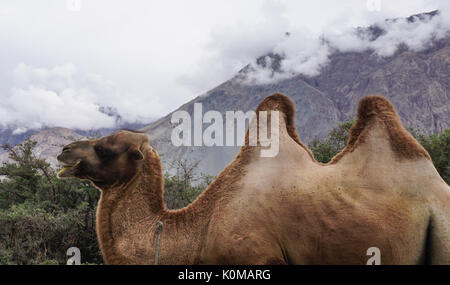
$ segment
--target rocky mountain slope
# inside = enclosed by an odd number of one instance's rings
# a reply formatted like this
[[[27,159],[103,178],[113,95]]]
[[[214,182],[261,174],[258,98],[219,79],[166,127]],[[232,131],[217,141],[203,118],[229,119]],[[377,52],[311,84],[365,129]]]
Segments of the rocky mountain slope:
[[[0,147],[4,144],[16,145],[20,143],[30,136],[37,134],[41,132],[45,132],[52,129],[52,127],[46,127],[39,129],[30,129],[23,132],[15,132],[15,127],[0,129]],[[147,125],[142,123],[130,123],[122,121],[119,121],[115,128],[103,128],[87,130],[81,130],[75,129],[74,131],[78,134],[85,137],[98,136],[104,136],[110,134],[116,130],[124,128],[131,129],[137,129]],[[0,154],[5,152],[2,147],[0,149]]]
[[[358,100],[365,95],[375,93],[386,96],[395,106],[404,124],[425,133],[438,132],[450,126],[450,37],[431,43],[427,49],[419,51],[412,51],[402,46],[390,57],[380,57],[370,50],[359,52],[340,52],[336,51],[329,56],[328,64],[322,67],[319,74],[315,76],[298,75],[269,84],[244,84],[243,80],[251,71],[251,65],[245,67],[231,79],[176,109],[186,111],[193,117],[194,103],[202,103],[203,113],[212,110],[219,111],[225,120],[225,111],[245,111],[253,110],[266,97],[277,92],[286,94],[293,100],[297,111],[295,121],[301,140],[307,143],[316,137],[321,138],[325,137],[331,129],[343,121],[353,120]],[[170,171],[170,163],[177,159],[186,159],[191,162],[200,161],[199,172],[216,175],[230,162],[238,151],[239,147],[174,146],[171,141],[171,135],[175,126],[170,122],[173,112],[141,129],[150,135],[152,145],[161,155],[165,169]],[[40,157],[46,158],[53,166],[57,167],[56,156],[63,145],[72,141],[85,138],[88,134],[61,128],[54,128],[34,133],[31,138],[39,142],[35,153]],[[274,73],[278,72],[283,57],[277,54],[269,54],[260,58],[256,61],[258,65],[271,68]],[[0,141],[15,143],[23,138],[19,135],[13,136],[7,129],[5,134],[0,132]],[[380,28],[373,26],[362,32],[370,32],[373,40],[384,33]],[[8,159],[7,153],[2,153],[0,157],[0,163]],[[420,16],[407,18],[411,22],[422,19]],[[111,130],[102,130],[100,135],[107,135]],[[203,124],[204,130],[210,124]]]
[[[225,111],[241,110],[245,112],[254,109],[265,97],[277,92],[290,96],[294,102],[297,111],[295,121],[301,140],[307,143],[316,137],[322,138],[340,122],[353,119],[359,99],[368,94],[376,93],[387,97],[395,106],[405,126],[411,127],[427,133],[440,131],[450,126],[450,100],[449,96],[450,84],[450,37],[435,42],[428,49],[416,52],[400,47],[391,57],[380,57],[369,50],[361,52],[336,52],[331,55],[328,63],[317,76],[298,75],[272,84],[250,85],[241,83],[249,70],[249,66],[241,70],[236,76],[204,94],[185,104],[178,109],[186,111],[193,117],[193,103],[202,103],[204,113],[210,110],[220,111],[225,119]],[[171,141],[171,134],[174,126],[170,123],[172,113],[141,129],[149,134],[153,145],[162,156],[166,169],[171,161],[182,158],[192,161],[199,161],[200,172],[216,175],[229,163],[238,151],[239,147],[174,146]],[[282,56],[269,54],[271,67],[275,73]],[[382,31],[371,27],[375,39]],[[266,56],[257,60],[258,64],[265,65]],[[210,124],[203,124],[205,128]]]
[[[51,165],[55,169],[59,167],[57,162],[56,157],[61,151],[62,147],[63,146],[71,142],[78,140],[87,139],[83,136],[70,129],[64,128],[53,128],[51,129],[45,130],[34,134],[29,137],[32,140],[37,142],[36,146],[34,150],[34,154],[39,158],[46,159]],[[0,164],[11,161],[7,152],[0,154]]]

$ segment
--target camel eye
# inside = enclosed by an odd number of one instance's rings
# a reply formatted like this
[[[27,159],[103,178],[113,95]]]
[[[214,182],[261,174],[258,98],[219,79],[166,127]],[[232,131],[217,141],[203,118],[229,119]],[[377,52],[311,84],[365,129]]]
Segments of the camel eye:
[[[102,156],[103,156],[104,148],[101,146],[95,146],[94,149],[97,154],[97,155]]]
[[[100,158],[105,159],[110,158],[114,156],[114,152],[101,146],[95,146],[94,149],[96,153]]]

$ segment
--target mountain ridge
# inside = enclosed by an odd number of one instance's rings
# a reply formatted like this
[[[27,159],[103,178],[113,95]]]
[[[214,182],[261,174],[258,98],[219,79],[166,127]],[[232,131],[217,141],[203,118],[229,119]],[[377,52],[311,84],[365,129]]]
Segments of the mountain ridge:
[[[55,169],[59,168],[59,165],[57,161],[56,157],[60,152],[63,146],[74,141],[79,140],[87,139],[87,137],[81,135],[71,129],[59,127],[48,129],[41,131],[29,136],[29,139],[36,142],[36,145],[32,153],[38,158],[44,159]],[[0,165],[6,162],[12,162],[7,152],[3,152],[5,153],[0,154]]]
[[[319,74],[315,76],[296,75],[273,83],[252,85],[242,83],[247,73],[251,71],[250,65],[245,66],[235,76],[207,92],[182,105],[176,110],[185,110],[192,116],[194,103],[202,103],[204,112],[214,110],[221,112],[241,110],[245,112],[253,109],[266,97],[274,93],[282,93],[288,96],[294,101],[297,111],[295,121],[302,142],[308,143],[315,138],[323,138],[340,122],[354,119],[357,103],[364,95],[377,94],[387,97],[394,105],[404,125],[425,133],[438,132],[448,127],[450,122],[450,100],[448,92],[450,88],[450,36],[436,41],[421,51],[413,51],[404,46],[400,45],[392,56],[380,57],[370,50],[341,52],[335,51],[329,57],[328,64],[322,67]],[[229,163],[238,151],[240,147],[223,147],[187,146],[175,147],[171,144],[170,137],[173,127],[170,121],[171,113],[139,130],[149,133],[152,144],[161,155],[166,169],[172,160],[181,158],[192,162],[199,161],[199,171],[215,176]],[[257,64],[264,66],[268,56],[274,73],[278,71],[283,56],[271,53],[256,59]],[[407,21],[413,22],[417,19],[426,19],[424,15],[435,16],[437,11],[410,16]]]
[[[223,116],[226,111],[253,111],[264,98],[274,93],[283,93],[293,100],[297,111],[295,121],[300,138],[305,144],[316,138],[324,138],[330,130],[341,122],[353,119],[358,101],[364,96],[370,94],[379,94],[388,98],[394,105],[404,125],[425,133],[437,132],[449,127],[450,121],[450,36],[433,42],[421,51],[413,51],[404,46],[399,46],[393,55],[386,57],[380,57],[370,50],[341,52],[335,51],[329,56],[327,65],[322,66],[319,74],[312,76],[298,74],[278,81],[265,84],[244,84],[243,79],[251,70],[251,64],[245,66],[229,80],[185,103],[165,116],[139,129],[149,134],[151,143],[161,156],[166,171],[170,171],[170,163],[177,159],[185,159],[190,162],[200,161],[198,171],[216,176],[233,158],[239,150],[238,146],[211,147],[201,146],[190,146],[174,147],[171,141],[171,134],[174,126],[170,121],[172,115],[175,111],[182,110],[187,111],[192,117],[194,103],[203,103],[203,112],[211,110],[219,111]],[[270,53],[256,59],[256,64],[267,67],[269,63],[274,73],[279,72],[283,58],[280,54]],[[437,15],[436,11],[411,16],[407,20],[413,22]],[[384,32],[379,27],[371,26],[366,28],[375,38]],[[56,162],[54,158],[61,148],[55,146],[55,152],[40,152],[53,157],[48,157],[53,166]],[[99,135],[106,135],[114,130],[103,130]],[[81,133],[80,139],[88,137],[87,133]],[[61,139],[60,143],[67,143],[71,141]],[[0,163],[2,158],[8,154],[0,154]],[[7,142],[8,136],[1,138]],[[140,128],[137,125],[130,128]],[[42,147],[46,142],[42,140]]]

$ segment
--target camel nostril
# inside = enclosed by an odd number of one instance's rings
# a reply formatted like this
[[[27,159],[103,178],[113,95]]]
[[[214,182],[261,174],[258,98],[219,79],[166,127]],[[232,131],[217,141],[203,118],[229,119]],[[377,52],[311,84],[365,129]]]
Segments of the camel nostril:
[[[70,147],[66,146],[67,147],[63,147],[62,152],[66,152],[70,150]]]

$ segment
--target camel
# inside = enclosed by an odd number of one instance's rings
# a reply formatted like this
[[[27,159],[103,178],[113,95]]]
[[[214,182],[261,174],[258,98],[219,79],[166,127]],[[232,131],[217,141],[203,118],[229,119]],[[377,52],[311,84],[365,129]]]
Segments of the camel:
[[[133,131],[121,130],[100,139],[75,142],[65,146],[57,159],[65,167],[58,173],[59,177],[75,177],[91,181],[101,192],[97,215],[97,235],[105,264],[366,264],[369,258],[368,249],[375,247],[379,250],[381,264],[450,264],[450,189],[436,171],[428,154],[403,127],[393,107],[386,98],[374,95],[365,97],[359,102],[356,121],[351,129],[347,146],[327,164],[318,163],[297,135],[294,120],[294,103],[286,95],[274,94],[264,99],[256,111],[279,110],[279,153],[274,157],[260,157],[261,145],[248,146],[248,129],[246,141],[234,159],[193,203],[182,209],[170,210],[165,206],[163,196],[163,177],[161,161],[147,134]]]

